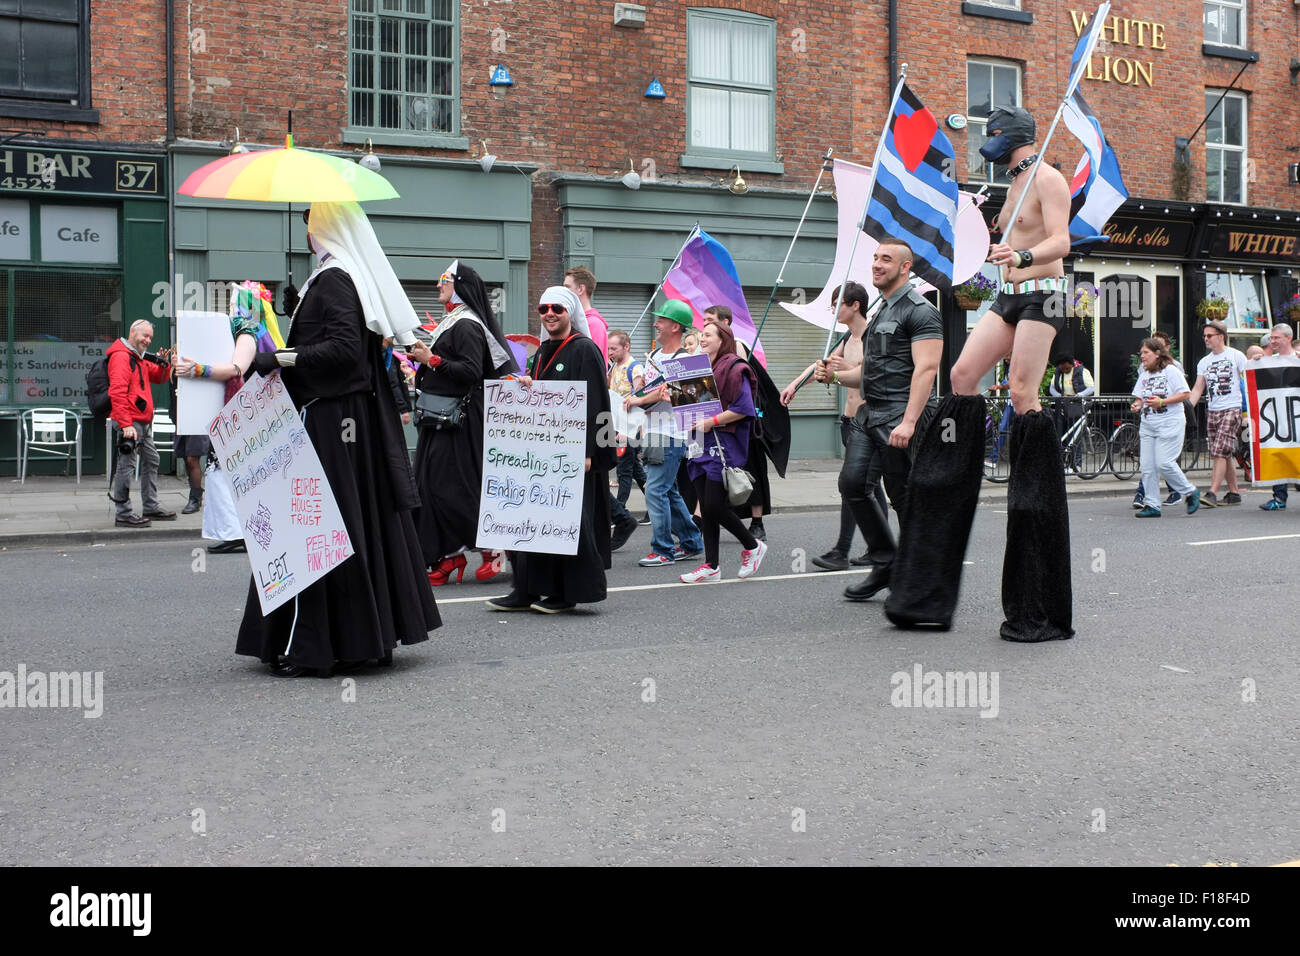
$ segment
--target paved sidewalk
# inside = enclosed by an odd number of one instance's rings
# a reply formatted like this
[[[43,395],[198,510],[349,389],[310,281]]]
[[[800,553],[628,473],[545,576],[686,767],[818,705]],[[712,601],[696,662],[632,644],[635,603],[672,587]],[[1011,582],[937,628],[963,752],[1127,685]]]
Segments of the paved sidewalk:
[[[85,476],[79,486],[73,477],[30,477],[24,485],[13,479],[0,479],[0,549],[56,545],[91,545],[132,539],[187,538],[201,542],[201,512],[186,516],[179,513],[189,497],[186,481],[171,475],[159,475],[159,500],[165,508],[178,512],[175,521],[157,522],[145,529],[117,528],[112,504],[107,497],[107,483],[103,476]],[[804,459],[791,462],[784,481],[772,473],[771,485],[774,513],[789,513],[839,510],[838,482],[839,459]],[[1131,497],[1137,486],[1137,478],[1121,482],[1108,473],[1088,481],[1067,477],[1067,491],[1071,497]],[[984,481],[980,500],[988,502],[1005,502],[1008,485]],[[628,504],[632,512],[644,512],[644,501],[635,489]],[[1208,486],[1209,472],[1191,472],[1192,480],[1202,488]],[[138,486],[132,485],[132,504],[139,510]]]

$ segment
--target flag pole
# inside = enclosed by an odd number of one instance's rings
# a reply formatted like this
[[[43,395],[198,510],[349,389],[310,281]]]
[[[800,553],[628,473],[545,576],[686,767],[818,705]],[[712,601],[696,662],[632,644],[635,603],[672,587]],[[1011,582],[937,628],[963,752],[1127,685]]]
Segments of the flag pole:
[[[699,222],[697,221],[676,255],[668,270],[657,286],[649,301],[629,334],[629,339],[634,335],[652,306],[657,295],[668,275],[676,265],[685,248],[696,236],[700,230]]]
[[[1042,163],[1053,135],[1066,105],[1076,90],[1082,74],[1086,69],[1102,31],[1095,28],[1109,11],[1110,5],[1108,1],[1100,6],[1091,23],[1094,27],[1092,31],[1090,41],[1079,62],[1080,69],[1074,70],[1067,83],[1067,89],[1061,101],[1034,163],[1029,171],[1026,183],[1017,200],[1003,230],[1003,243],[1010,246],[1010,238],[1019,212],[1028,194],[1038,170]],[[999,267],[1000,280],[1006,276],[1003,267]]]
[[[823,362],[830,355],[838,310],[852,268],[857,246],[865,224],[866,216],[870,204],[879,166],[880,159],[906,76],[907,63],[902,63],[900,71],[900,75],[889,106],[885,126],[880,136],[872,166],[871,181],[867,189],[865,201],[846,266],[844,278],[839,286],[833,307],[833,316],[823,357]]]
[[[819,172],[789,246],[784,260],[779,270],[761,320],[756,329],[754,341],[750,346],[750,352],[756,346],[762,329],[765,323],[778,290],[782,284],[784,270],[788,263],[812,202],[817,194],[822,177],[827,170],[831,168],[833,148],[828,148],[823,158]]]

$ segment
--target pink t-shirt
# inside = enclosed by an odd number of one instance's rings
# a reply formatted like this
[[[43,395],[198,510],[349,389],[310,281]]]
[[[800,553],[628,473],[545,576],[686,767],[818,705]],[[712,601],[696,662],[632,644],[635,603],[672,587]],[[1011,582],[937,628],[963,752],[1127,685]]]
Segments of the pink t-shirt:
[[[608,335],[608,325],[598,311],[594,308],[588,308],[585,314],[590,328],[591,338],[600,349],[608,365],[607,341]]]

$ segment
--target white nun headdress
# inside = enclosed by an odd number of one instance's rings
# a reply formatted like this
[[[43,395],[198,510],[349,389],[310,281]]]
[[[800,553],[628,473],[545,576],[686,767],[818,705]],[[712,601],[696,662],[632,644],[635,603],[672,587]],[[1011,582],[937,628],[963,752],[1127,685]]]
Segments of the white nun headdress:
[[[308,228],[315,247],[329,255],[303,285],[300,295],[304,298],[313,278],[326,268],[342,268],[352,280],[361,303],[367,328],[382,337],[393,337],[399,345],[410,345],[417,341],[412,331],[420,326],[419,320],[379,243],[372,227],[359,205],[354,202],[316,202],[311,205]]]

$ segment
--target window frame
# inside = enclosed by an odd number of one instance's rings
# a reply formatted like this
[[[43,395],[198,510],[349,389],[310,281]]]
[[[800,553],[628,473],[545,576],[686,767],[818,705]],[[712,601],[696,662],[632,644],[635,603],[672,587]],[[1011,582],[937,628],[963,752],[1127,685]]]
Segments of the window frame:
[[[0,116],[26,118],[75,121],[92,124],[99,124],[99,113],[92,106],[91,59],[91,0],[77,0],[77,92],[75,96],[63,97],[41,94],[25,93],[20,90],[0,90]],[[18,20],[38,20],[46,22],[71,23],[69,19],[51,16],[3,12],[0,18]]]
[[[1253,335],[1257,338],[1267,332],[1273,323],[1268,283],[1264,274],[1256,270],[1248,272],[1242,270],[1234,271],[1223,269],[1206,270],[1206,297],[1217,294],[1227,299],[1229,306],[1227,328],[1228,334]],[[1248,281],[1253,287],[1260,304],[1260,315],[1266,322],[1265,327],[1244,325],[1242,320],[1251,317],[1242,314],[1244,307],[1239,300],[1238,286]],[[1218,287],[1220,279],[1226,280],[1228,295],[1222,296],[1222,290]]]
[[[1217,46],[1243,50],[1247,48],[1247,9],[1246,0],[1203,0],[1202,4],[1203,22],[1203,43],[1213,46]],[[1237,10],[1238,42],[1232,43],[1226,42],[1221,38],[1222,30],[1222,18],[1224,10]],[[1219,37],[1212,39],[1204,32],[1209,28],[1204,16],[1210,6],[1217,8],[1220,14]]]
[[[1248,170],[1249,152],[1249,98],[1243,91],[1229,90],[1225,95],[1222,89],[1207,88],[1205,92],[1207,101],[1205,148],[1206,201],[1230,205],[1247,205],[1249,180]],[[1222,109],[1228,101],[1235,100],[1241,103],[1242,117],[1241,127],[1242,141],[1240,145],[1210,142],[1209,118],[1214,114],[1208,108],[1208,102],[1212,97],[1216,100],[1214,112]],[[1219,173],[1219,196],[1214,198],[1210,192],[1209,152],[1212,148],[1222,153],[1228,152],[1241,153],[1240,174],[1240,198],[1236,200],[1225,199],[1223,189],[1225,165],[1221,159]],[[1221,120],[1220,127],[1226,130],[1226,125]]]
[[[451,2],[451,96],[429,93],[430,97],[450,101],[451,129],[447,131],[419,131],[360,125],[353,120],[353,95],[364,90],[375,99],[377,119],[379,88],[366,86],[359,90],[354,83],[352,70],[353,58],[357,53],[368,54],[376,58],[375,71],[379,71],[379,21],[383,18],[438,24],[445,23],[434,18],[434,0],[428,0],[426,14],[412,14],[405,10],[391,11],[381,9],[382,0],[370,0],[371,10],[357,10],[357,0],[348,0],[346,122],[342,138],[345,143],[364,143],[367,139],[376,144],[469,150],[469,138],[462,133],[462,87],[461,83],[462,57],[462,15],[460,2]],[[354,22],[356,17],[369,17],[375,25],[375,47],[369,51],[355,48]],[[399,53],[399,60],[403,65],[412,57]],[[431,52],[424,60],[429,64],[437,63]]]
[[[737,10],[707,7],[689,7],[686,12],[687,54],[686,58],[685,151],[680,160],[682,166],[713,169],[728,169],[737,164],[751,172],[784,173],[784,164],[778,159],[776,102],[777,96],[777,64],[776,19]],[[712,79],[694,79],[691,73],[690,52],[693,23],[708,20],[759,25],[767,28],[772,81],[769,87]],[[698,146],[692,142],[692,92],[696,87],[766,93],[768,103],[767,113],[770,148],[767,152],[759,152]]]
[[[981,178],[974,178],[970,166],[971,154],[978,155],[979,146],[987,139],[987,117],[976,117],[971,114],[971,98],[970,72],[971,66],[986,66],[992,69],[1001,68],[1014,70],[1016,78],[1016,106],[1023,106],[1024,98],[1023,82],[1024,76],[1022,64],[1015,61],[984,57],[968,57],[964,115],[967,122],[967,151],[966,172],[967,182],[1006,186],[1010,183],[1010,175],[1005,173],[999,178],[994,164],[986,161],[982,163],[984,174]],[[979,145],[976,144],[973,134],[975,127],[980,130]],[[990,71],[990,91],[993,87],[993,75]],[[990,106],[996,108],[997,104],[990,102]]]

